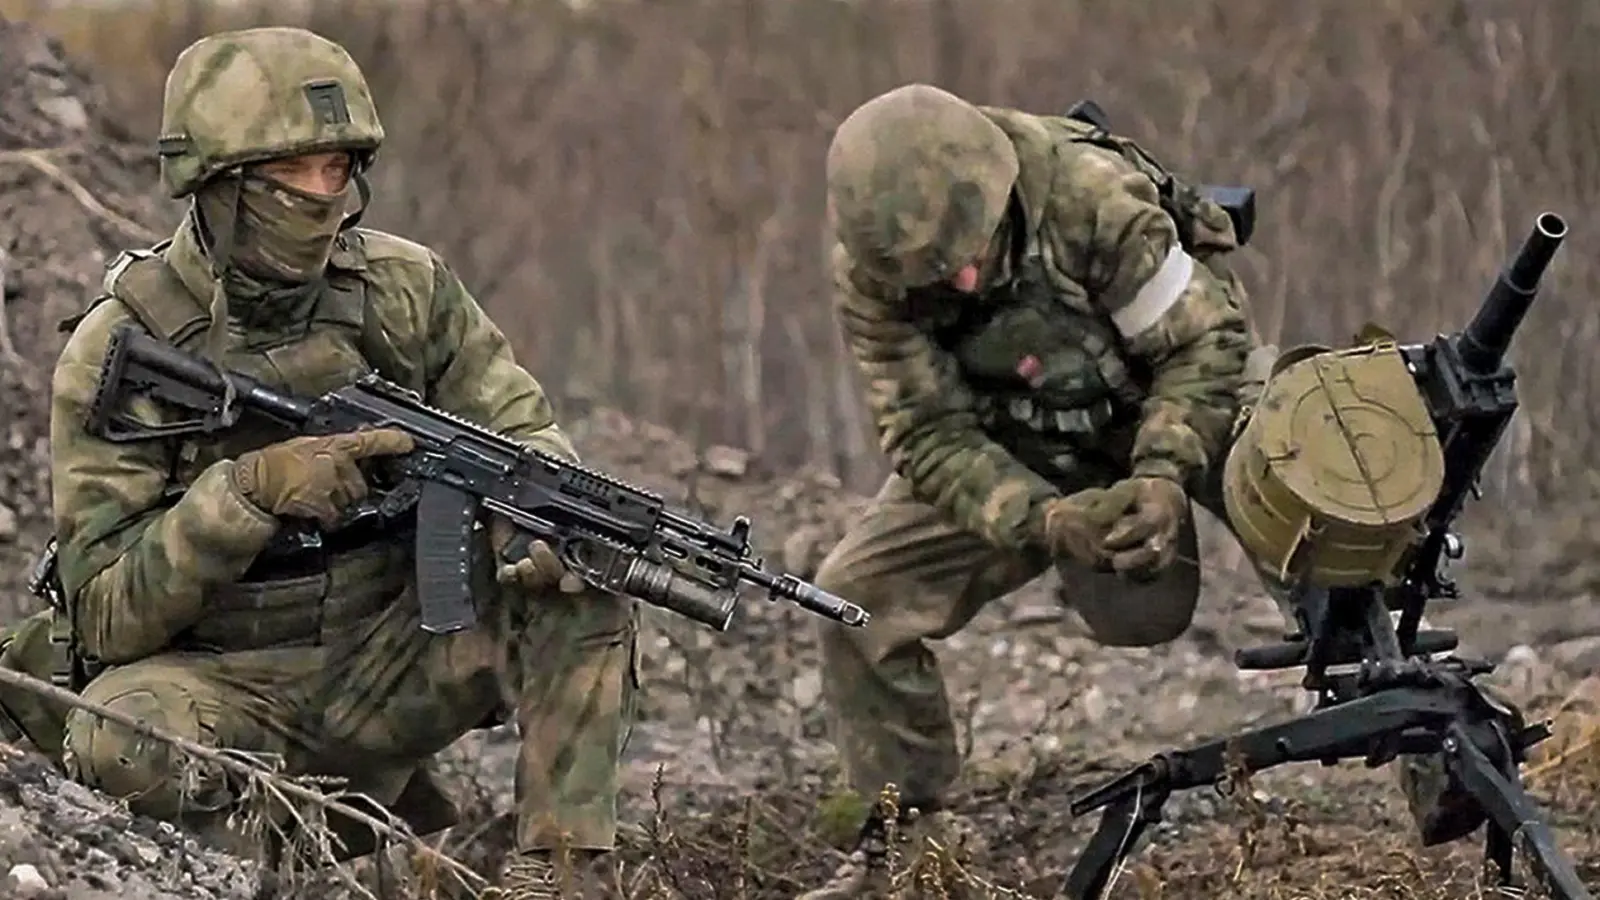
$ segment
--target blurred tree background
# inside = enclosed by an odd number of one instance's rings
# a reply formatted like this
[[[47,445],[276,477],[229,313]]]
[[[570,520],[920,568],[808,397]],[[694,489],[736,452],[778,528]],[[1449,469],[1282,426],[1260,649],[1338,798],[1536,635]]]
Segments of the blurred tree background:
[[[1600,241],[1577,205],[1600,189],[1600,63],[1593,52],[1600,7],[1583,0],[1367,0],[1257,4],[1179,0],[554,0],[138,2],[0,0],[0,13],[44,23],[107,84],[130,131],[154,140],[164,73],[181,47],[214,29],[264,23],[300,23],[344,43],[368,72],[390,135],[376,174],[377,202],[368,222],[438,246],[510,332],[567,417],[599,403],[712,442],[747,448],[762,467],[820,466],[854,488],[871,488],[884,466],[831,319],[822,263],[822,158],[834,123],[871,95],[909,81],[931,81],[975,101],[1054,113],[1087,96],[1167,163],[1195,180],[1254,185],[1261,197],[1256,242],[1238,257],[1261,332],[1283,343],[1343,341],[1369,319],[1415,340],[1460,327],[1538,211],[1554,208],[1572,220],[1572,234],[1516,346],[1528,404],[1490,479],[1503,503],[1521,507],[1595,490],[1599,315],[1589,293],[1600,283]]]

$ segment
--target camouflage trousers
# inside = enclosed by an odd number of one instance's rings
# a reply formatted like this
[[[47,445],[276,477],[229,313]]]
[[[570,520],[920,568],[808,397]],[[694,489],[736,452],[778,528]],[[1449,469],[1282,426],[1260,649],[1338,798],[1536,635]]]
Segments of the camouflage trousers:
[[[866,628],[852,629],[821,623],[822,673],[830,727],[850,787],[865,798],[875,797],[887,782],[898,786],[904,807],[935,808],[959,774],[960,760],[949,699],[932,641],[949,637],[965,627],[986,605],[1056,566],[1060,576],[1060,601],[1080,615],[1092,638],[1107,647],[1154,647],[1177,639],[1189,626],[1196,610],[1201,582],[1195,521],[1191,515],[1181,532],[1175,563],[1153,582],[1140,583],[1035,553],[1002,550],[955,526],[939,510],[914,498],[905,479],[892,474],[864,513],[822,563],[815,580],[819,587],[864,606],[873,616]],[[1444,790],[1444,770],[1438,757],[1406,757],[1400,769],[1401,784],[1416,816]],[[1191,501],[1226,523],[1218,465],[1209,482],[1188,485]],[[1266,572],[1256,574],[1287,618],[1292,615],[1287,588]]]
[[[286,772],[343,778],[345,789],[383,804],[424,834],[454,824],[455,808],[439,789],[427,765],[434,755],[465,734],[513,711],[521,738],[515,773],[518,850],[566,847],[601,851],[614,848],[619,768],[633,720],[639,684],[636,602],[594,592],[529,598],[500,587],[486,574],[476,575],[480,622],[474,629],[443,637],[422,631],[413,587],[329,645],[220,652],[172,652],[109,668],[82,688],[82,697],[197,743],[274,758]],[[262,849],[225,824],[242,799],[237,780],[189,760],[169,746],[84,712],[73,711],[51,723],[36,703],[7,691],[0,698],[45,751],[60,734],[60,762],[71,777],[126,801],[136,813],[185,824],[233,850]],[[48,632],[47,612],[14,629],[0,664],[40,675],[40,630]],[[369,836],[353,822],[335,823],[336,834],[353,836],[352,856]]]

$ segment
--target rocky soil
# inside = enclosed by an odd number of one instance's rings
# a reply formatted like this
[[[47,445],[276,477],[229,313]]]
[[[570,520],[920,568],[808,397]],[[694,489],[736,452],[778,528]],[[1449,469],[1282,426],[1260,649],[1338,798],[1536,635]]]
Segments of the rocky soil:
[[[1040,583],[1000,602],[940,649],[967,747],[968,773],[948,823],[965,841],[958,852],[916,863],[948,888],[911,895],[1059,897],[1064,875],[1093,825],[1067,811],[1073,793],[1152,751],[1305,710],[1307,701],[1292,674],[1240,673],[1230,661],[1234,648],[1277,638],[1277,615],[1245,579],[1213,566],[1198,621],[1181,640],[1152,651],[1109,650],[1095,646]],[[647,639],[645,710],[629,750],[623,851],[612,897],[791,898],[843,858],[845,803],[834,796],[835,765],[823,728],[814,626],[800,612],[754,600],[727,634],[715,634],[651,612]],[[106,261],[119,247],[147,243],[171,224],[173,211],[155,194],[151,155],[99,115],[100,97],[42,34],[0,22],[0,270],[5,286],[0,335],[0,599],[7,613],[32,608],[20,585],[48,525],[47,378],[59,340],[53,324],[88,299]],[[1107,894],[1116,898],[1492,897],[1477,871],[1478,840],[1423,851],[1416,846],[1388,773],[1350,765],[1285,767],[1230,795],[1197,790],[1174,800],[1152,843]],[[1493,681],[1537,715],[1555,715],[1558,737],[1536,764],[1535,786],[1588,881],[1600,887],[1600,848],[1594,787],[1600,768],[1590,717],[1600,706],[1600,605],[1593,600],[1592,543],[1548,564],[1562,576],[1535,587],[1490,564],[1468,586],[1494,591],[1431,616],[1461,631],[1468,650],[1503,662]],[[24,748],[0,750],[0,896],[246,899],[271,895],[254,866],[203,850],[170,828],[134,818],[82,788],[66,783]],[[740,471],[737,458],[704,461],[672,433],[600,411],[572,427],[588,459],[722,521],[748,514],[773,561],[806,575],[864,502],[814,472],[762,477]],[[439,844],[445,852],[488,872],[507,840],[514,735],[499,728],[465,737],[442,762],[472,814]],[[374,896],[424,896],[426,878],[398,860],[399,873],[355,866]],[[308,895],[336,896],[354,889],[329,882]]]

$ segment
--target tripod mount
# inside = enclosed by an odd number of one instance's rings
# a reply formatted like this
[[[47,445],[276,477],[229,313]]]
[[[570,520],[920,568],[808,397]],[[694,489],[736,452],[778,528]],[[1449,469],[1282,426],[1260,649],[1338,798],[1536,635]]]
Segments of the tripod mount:
[[[1069,876],[1065,894],[1075,900],[1097,899],[1117,866],[1131,854],[1146,828],[1161,821],[1163,806],[1174,792],[1219,784],[1235,766],[1251,773],[1293,762],[1319,762],[1326,765],[1359,758],[1369,767],[1381,766],[1402,754],[1439,754],[1469,825],[1487,820],[1486,860],[1493,863],[1502,885],[1512,885],[1515,840],[1559,900],[1591,900],[1592,896],[1558,845],[1536,802],[1523,789],[1518,771],[1528,748],[1550,735],[1547,723],[1525,725],[1519,711],[1485,694],[1472,679],[1493,669],[1490,663],[1394,653],[1366,657],[1336,656],[1323,665],[1354,664],[1355,671],[1307,677],[1318,694],[1318,707],[1306,715],[1189,748],[1158,754],[1143,764],[1071,802],[1074,817],[1103,808],[1100,823]],[[1375,643],[1399,647],[1390,614],[1376,590],[1350,603],[1328,604],[1360,618],[1362,635]],[[1239,653],[1240,668],[1283,668],[1269,663],[1292,651],[1305,654],[1313,642],[1298,640]],[[1419,645],[1455,644],[1454,636],[1442,630],[1419,633]],[[1358,633],[1345,628],[1326,633],[1348,638]],[[1434,842],[1466,836],[1454,833]]]
[[[1538,281],[1567,231],[1561,217],[1546,212],[1462,333],[1397,350],[1432,426],[1427,448],[1443,469],[1394,566],[1395,577],[1351,578],[1372,542],[1339,541],[1337,529],[1313,523],[1295,539],[1334,535],[1319,548],[1311,540],[1283,557],[1280,571],[1289,575],[1296,631],[1285,642],[1238,651],[1235,658],[1240,669],[1265,670],[1305,667],[1303,686],[1317,697],[1312,712],[1282,723],[1248,730],[1190,748],[1161,753],[1070,804],[1074,817],[1102,809],[1101,821],[1068,877],[1065,894],[1074,900],[1096,900],[1174,792],[1221,784],[1233,772],[1253,773],[1293,762],[1335,763],[1358,759],[1375,768],[1404,755],[1434,756],[1447,780],[1417,821],[1427,845],[1463,839],[1486,824],[1485,855],[1503,885],[1514,885],[1513,859],[1519,849],[1557,900],[1594,900],[1519,778],[1528,749],[1550,735],[1548,723],[1526,724],[1520,711],[1485,692],[1473,679],[1493,671],[1493,664],[1442,655],[1458,647],[1454,632],[1419,628],[1427,602],[1460,596],[1444,567],[1463,556],[1464,546],[1453,526],[1517,406],[1513,371],[1503,361],[1512,336],[1536,295]],[[1372,402],[1374,389],[1329,366],[1317,372],[1327,392],[1342,384]],[[1259,506],[1231,519],[1242,533],[1279,512]],[[1357,461],[1367,490],[1382,495],[1372,467]],[[1290,478],[1276,496],[1293,495],[1297,486]],[[1350,410],[1347,406],[1324,419],[1330,423]]]

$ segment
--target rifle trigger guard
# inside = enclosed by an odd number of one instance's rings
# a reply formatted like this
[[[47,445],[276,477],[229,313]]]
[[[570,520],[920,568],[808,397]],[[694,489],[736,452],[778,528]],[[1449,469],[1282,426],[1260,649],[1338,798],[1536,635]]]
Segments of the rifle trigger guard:
[[[584,559],[578,552],[581,542],[577,537],[566,535],[556,540],[553,548],[558,558],[567,569],[591,588],[606,591],[612,590],[601,576],[601,572],[598,566]]]

